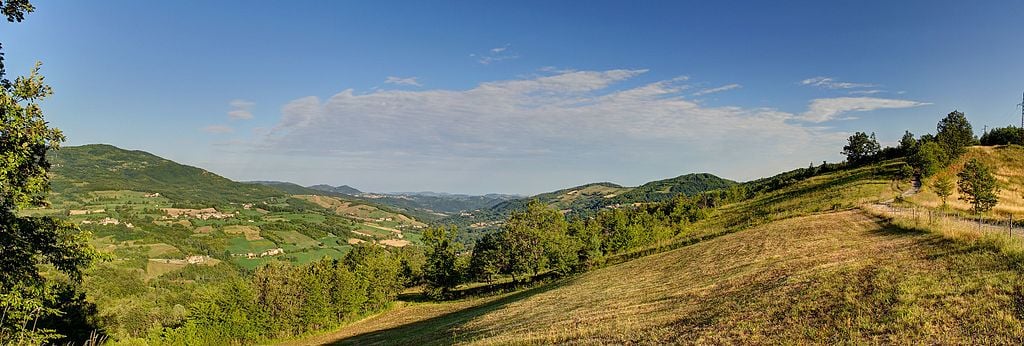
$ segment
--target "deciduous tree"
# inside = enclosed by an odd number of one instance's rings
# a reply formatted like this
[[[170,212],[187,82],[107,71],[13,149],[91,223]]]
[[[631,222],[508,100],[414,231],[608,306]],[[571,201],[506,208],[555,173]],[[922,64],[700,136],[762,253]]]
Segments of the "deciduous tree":
[[[958,175],[959,179],[958,184],[961,195],[960,199],[970,203],[975,213],[982,213],[992,209],[998,202],[998,197],[999,187],[997,182],[989,167],[977,159],[972,159],[965,165],[963,169]]]
[[[937,124],[937,130],[936,139],[946,154],[946,163],[951,162],[965,153],[968,146],[975,144],[975,139],[972,127],[963,112],[954,111],[950,113]]]
[[[870,136],[863,132],[857,132],[848,138],[848,144],[843,147],[842,155],[847,156],[847,161],[851,163],[861,163],[866,162],[878,154],[880,147],[873,132]]]
[[[932,185],[932,187],[937,195],[942,199],[944,209],[947,205],[947,198],[952,194],[954,186],[952,180],[947,177],[941,177],[935,181]]]
[[[18,77],[12,81],[7,78],[0,52],[0,311],[4,312],[0,325],[0,340],[7,340],[13,343],[42,343],[60,336],[53,331],[37,330],[28,321],[59,313],[51,285],[52,278],[40,275],[39,267],[46,263],[69,277],[71,282],[79,282],[81,271],[98,256],[87,243],[89,236],[69,222],[45,217],[23,217],[17,212],[25,207],[45,205],[49,185],[47,152],[58,148],[64,137],[60,130],[49,126],[38,103],[53,93],[39,72],[40,64],[36,64],[28,76]],[[0,0],[0,10],[9,22],[19,22],[35,8],[26,0]]]
[[[426,282],[427,294],[433,298],[438,299],[447,298],[452,290],[462,281],[463,271],[458,265],[458,257],[462,245],[456,241],[457,227],[439,227],[427,229],[423,234],[423,241],[427,249],[427,260],[423,270],[424,280]]]

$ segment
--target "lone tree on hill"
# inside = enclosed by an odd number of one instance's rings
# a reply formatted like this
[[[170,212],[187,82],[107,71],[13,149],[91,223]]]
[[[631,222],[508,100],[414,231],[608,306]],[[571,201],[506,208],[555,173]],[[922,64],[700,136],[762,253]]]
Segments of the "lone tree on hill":
[[[966,152],[966,147],[975,144],[975,139],[971,125],[963,113],[958,111],[954,111],[950,113],[937,124],[937,129],[936,140],[945,152],[947,163],[951,162]]]
[[[877,155],[880,150],[880,146],[875,137],[874,132],[869,136],[863,132],[857,132],[848,138],[848,145],[844,146],[843,149],[842,154],[847,156],[847,161],[851,163],[862,163],[867,161],[876,155]]]
[[[942,199],[944,209],[947,205],[947,199],[952,193],[954,188],[953,183],[950,178],[946,177],[939,178],[933,183],[932,187],[937,195]]]
[[[998,198],[999,188],[996,180],[991,172],[991,168],[976,159],[971,159],[964,167],[962,171],[958,174],[959,179],[958,184],[961,195],[960,199],[972,204],[974,212],[979,214],[990,210],[998,203]]]
[[[914,135],[910,131],[905,131],[905,133],[902,137],[899,143],[899,148],[900,152],[904,155],[910,155],[916,151],[918,144],[918,142]]]
[[[60,315],[68,303],[56,297],[68,286],[59,284],[59,275],[42,275],[41,268],[48,265],[67,276],[73,284],[80,281],[83,269],[95,259],[96,253],[88,244],[89,235],[70,222],[46,217],[28,217],[18,214],[19,210],[29,207],[45,205],[49,185],[47,151],[58,148],[64,137],[60,130],[48,126],[38,102],[52,94],[52,89],[45,84],[37,63],[28,76],[21,76],[12,81],[7,79],[0,52],[0,309],[3,313],[0,319],[0,344],[43,344],[52,342],[59,337],[55,331],[39,329],[34,322]],[[0,0],[0,12],[11,22],[19,22],[35,8],[26,0]]]

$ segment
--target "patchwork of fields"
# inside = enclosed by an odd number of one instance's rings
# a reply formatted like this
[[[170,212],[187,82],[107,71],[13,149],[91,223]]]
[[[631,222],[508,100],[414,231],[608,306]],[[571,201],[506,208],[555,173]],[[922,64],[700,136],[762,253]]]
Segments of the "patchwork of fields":
[[[56,192],[52,198],[53,204],[46,208],[28,210],[26,214],[64,217],[95,234],[92,244],[115,258],[104,266],[138,269],[139,277],[148,280],[183,269],[189,265],[215,265],[226,261],[250,270],[274,260],[303,264],[325,257],[340,258],[359,242],[373,242],[388,246],[405,246],[419,241],[418,232],[426,225],[404,215],[389,212],[373,206],[363,205],[324,196],[305,196],[253,203],[233,203],[202,208],[181,208],[173,201],[157,193],[126,190],[112,191],[94,191],[67,198]],[[204,259],[187,261],[190,257]],[[140,267],[135,263],[146,263]]]

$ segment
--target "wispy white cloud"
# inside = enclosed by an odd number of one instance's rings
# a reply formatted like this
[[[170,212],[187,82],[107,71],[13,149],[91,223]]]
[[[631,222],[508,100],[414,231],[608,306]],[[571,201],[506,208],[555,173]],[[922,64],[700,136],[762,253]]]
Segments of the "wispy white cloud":
[[[486,53],[480,54],[472,53],[470,57],[476,58],[478,63],[486,65],[502,61],[517,59],[519,56],[509,52],[510,44],[506,44],[506,45],[489,49]]]
[[[822,122],[836,119],[845,114],[852,112],[863,112],[881,109],[893,109],[917,107],[930,104],[927,103],[909,100],[866,97],[839,97],[835,98],[824,98],[812,100],[808,106],[808,110],[801,115],[802,120],[813,122]]]
[[[781,159],[800,157],[801,163],[811,142],[824,147],[841,143],[843,135],[800,121],[835,117],[849,111],[863,111],[891,106],[883,105],[829,106],[825,100],[815,100],[808,112],[800,115],[769,108],[709,107],[688,98],[684,92],[690,89],[685,76],[624,88],[614,88],[618,84],[644,74],[647,70],[609,70],[605,71],[571,71],[524,79],[486,82],[467,90],[430,90],[416,91],[380,90],[359,94],[349,88],[323,101],[313,96],[297,99],[282,107],[282,119],[259,143],[261,150],[345,157],[361,162],[394,158],[431,158],[435,160],[507,159],[542,156],[572,156],[585,152],[606,154],[641,147],[685,147],[696,152],[715,152],[724,147],[749,149],[755,151],[770,150]],[[715,89],[730,90],[740,86],[726,85]]]
[[[390,76],[386,78],[384,83],[405,86],[418,86],[416,87],[423,86],[419,82],[417,77],[405,77],[407,78],[400,77]]]
[[[252,106],[254,106],[254,102],[238,99],[236,99],[229,102],[229,104],[232,109],[228,111],[227,115],[228,115],[230,119],[237,120],[245,120],[252,119],[253,115],[251,111]]]
[[[738,84],[728,84],[719,87],[703,89],[692,94],[692,96],[701,96],[714,93],[722,92],[735,89],[741,88],[742,86]]]
[[[885,90],[875,89],[870,89],[866,90],[855,90],[849,91],[849,94],[860,95],[872,95],[881,93],[885,92]]]
[[[342,91],[325,99],[313,96],[298,98],[282,106],[280,119],[269,128],[231,139],[245,139],[245,144],[231,142],[216,149],[242,155],[228,171],[254,179],[288,175],[307,183],[328,182],[384,186],[397,189],[431,188],[456,191],[482,191],[494,188],[494,180],[510,191],[537,192],[589,181],[613,181],[628,184],[695,171],[706,171],[735,179],[750,179],[822,160],[840,159],[838,151],[850,134],[822,124],[827,120],[849,118],[850,113],[924,105],[916,101],[850,97],[810,100],[805,109],[784,110],[768,107],[710,106],[693,96],[695,85],[707,85],[684,76],[640,82],[648,77],[643,69],[578,71],[550,68],[532,76],[483,82],[467,89],[451,89]],[[224,134],[232,129],[219,124],[208,130]]]
[[[857,83],[840,81],[830,77],[823,77],[819,76],[802,80],[799,84],[804,85],[826,88],[827,89],[843,89],[866,88],[874,87],[878,85],[867,83]]]
[[[201,131],[214,134],[226,134],[234,132],[234,129],[228,126],[224,125],[210,125],[200,129]]]

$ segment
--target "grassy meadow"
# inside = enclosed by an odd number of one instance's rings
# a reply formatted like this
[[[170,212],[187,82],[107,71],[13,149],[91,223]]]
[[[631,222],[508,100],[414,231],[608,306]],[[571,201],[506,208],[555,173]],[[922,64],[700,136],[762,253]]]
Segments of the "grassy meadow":
[[[391,310],[344,327],[332,333],[294,341],[290,344],[586,344],[899,343],[911,340],[928,344],[1015,343],[1024,339],[1024,246],[1020,239],[949,224],[923,225],[907,219],[894,219],[860,206],[895,199],[912,185],[891,179],[902,162],[892,161],[807,178],[747,200],[715,208],[706,218],[690,226],[674,242],[658,245],[670,251],[638,251],[636,256],[624,255],[624,262],[521,291],[440,303],[401,301]],[[973,148],[968,155],[1003,163],[997,173],[1008,189],[1024,185],[1017,181],[1015,148]],[[1017,203],[1010,198],[1005,207],[1012,209]],[[908,198],[912,203],[926,192]]]

